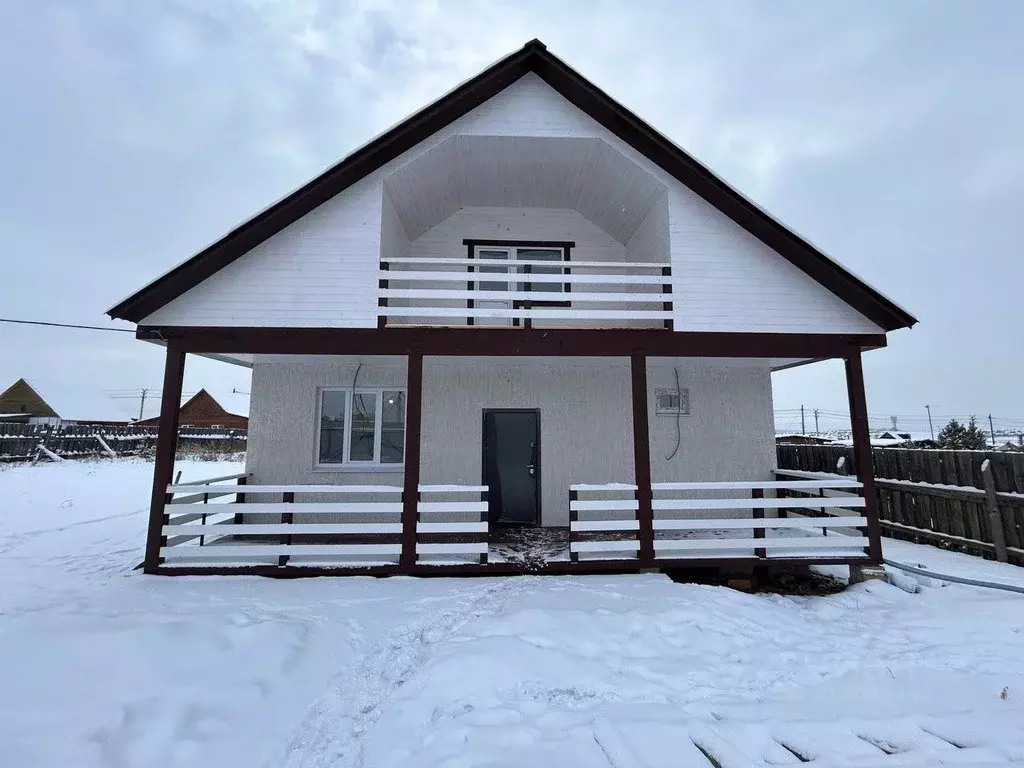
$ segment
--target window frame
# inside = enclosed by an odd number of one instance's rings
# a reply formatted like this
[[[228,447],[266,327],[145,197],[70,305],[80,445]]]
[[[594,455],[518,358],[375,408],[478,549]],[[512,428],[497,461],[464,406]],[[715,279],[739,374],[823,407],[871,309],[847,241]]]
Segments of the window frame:
[[[467,259],[477,260],[477,251],[498,248],[508,249],[510,257],[508,263],[511,267],[517,263],[519,249],[561,250],[562,274],[571,274],[571,252],[577,243],[572,241],[492,240],[467,238],[462,241],[467,249]],[[565,299],[536,301],[528,302],[529,307],[571,308],[571,283],[562,283],[561,291],[551,291],[553,296],[565,296]],[[529,271],[523,273],[517,272],[508,274],[510,286],[524,284],[524,290],[531,290],[528,279],[518,279],[524,277],[529,277]],[[477,290],[476,285],[479,280],[477,271],[472,265],[467,269],[471,276],[466,284],[469,291]],[[522,308],[527,302],[516,300],[512,302],[513,308]],[[467,302],[467,308],[473,308],[474,300],[470,298]],[[474,318],[470,317],[466,319],[468,325],[474,325]],[[512,323],[514,327],[520,324],[517,317]],[[491,279],[483,282],[500,282]],[[482,273],[487,274],[501,275],[499,273]],[[560,262],[551,262],[553,266]],[[516,290],[510,287],[510,292]]]
[[[397,386],[365,387],[325,386],[316,388],[313,452],[313,469],[317,471],[346,472],[395,472],[404,471],[407,428],[406,420],[407,412],[407,394],[405,388]],[[323,396],[327,392],[342,392],[345,396],[345,415],[341,462],[323,462],[320,458],[320,452],[322,432],[322,418]],[[373,395],[375,399],[374,426],[374,458],[370,461],[357,460],[353,461],[350,456],[353,423],[352,414],[356,395]],[[383,396],[384,392],[396,392],[402,394],[402,461],[398,463],[381,463],[381,458],[383,431]]]

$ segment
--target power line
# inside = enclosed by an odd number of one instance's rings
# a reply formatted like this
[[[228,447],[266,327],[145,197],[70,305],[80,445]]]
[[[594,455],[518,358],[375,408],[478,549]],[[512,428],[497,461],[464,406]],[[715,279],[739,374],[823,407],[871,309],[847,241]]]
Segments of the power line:
[[[28,320],[4,318],[0,318],[0,322],[4,323],[28,325],[93,330],[135,333],[134,329],[119,328],[85,325],[61,323]]]

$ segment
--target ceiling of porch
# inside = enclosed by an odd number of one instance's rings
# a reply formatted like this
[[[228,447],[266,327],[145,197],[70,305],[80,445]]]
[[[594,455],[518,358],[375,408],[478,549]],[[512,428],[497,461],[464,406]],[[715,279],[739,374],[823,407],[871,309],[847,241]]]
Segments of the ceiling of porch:
[[[600,138],[495,136],[458,136],[449,138],[385,178],[384,183],[410,240],[418,237],[465,206],[502,207],[573,208],[624,245],[660,197],[668,192],[662,183]]]

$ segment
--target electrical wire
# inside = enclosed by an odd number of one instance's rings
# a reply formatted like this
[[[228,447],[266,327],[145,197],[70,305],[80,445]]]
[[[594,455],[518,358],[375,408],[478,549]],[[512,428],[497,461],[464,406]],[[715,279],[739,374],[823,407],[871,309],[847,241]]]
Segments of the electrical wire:
[[[681,427],[680,422],[682,405],[681,390],[678,367],[674,367],[677,399],[677,405],[675,419],[677,438],[676,444],[674,450],[665,458],[668,462],[677,454],[681,446]]]
[[[39,321],[4,318],[0,318],[0,323],[5,323],[27,325],[93,330],[135,333],[135,329],[105,327],[86,325]]]

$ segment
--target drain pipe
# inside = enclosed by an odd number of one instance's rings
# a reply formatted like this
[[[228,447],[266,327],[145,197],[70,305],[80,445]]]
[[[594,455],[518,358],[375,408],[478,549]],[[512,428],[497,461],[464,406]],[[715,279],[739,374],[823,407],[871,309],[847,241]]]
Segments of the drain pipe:
[[[1024,594],[1024,586],[1018,586],[1006,584],[989,582],[944,574],[937,573],[920,568],[907,565],[883,558],[883,564],[912,574],[934,578],[939,580],[979,587],[988,588]]]

